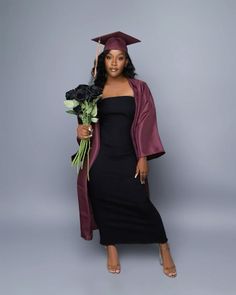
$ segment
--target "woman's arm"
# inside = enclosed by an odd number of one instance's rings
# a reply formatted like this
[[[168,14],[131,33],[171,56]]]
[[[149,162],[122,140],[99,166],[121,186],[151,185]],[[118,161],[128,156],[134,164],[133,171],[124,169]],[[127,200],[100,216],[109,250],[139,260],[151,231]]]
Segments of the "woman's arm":
[[[157,118],[155,105],[153,97],[149,88],[145,82],[143,82],[141,90],[141,94],[139,94],[141,98],[141,105],[140,109],[137,123],[136,128],[136,140],[137,146],[138,158],[144,157],[148,160],[159,157],[165,153],[159,134],[158,129],[157,122]]]

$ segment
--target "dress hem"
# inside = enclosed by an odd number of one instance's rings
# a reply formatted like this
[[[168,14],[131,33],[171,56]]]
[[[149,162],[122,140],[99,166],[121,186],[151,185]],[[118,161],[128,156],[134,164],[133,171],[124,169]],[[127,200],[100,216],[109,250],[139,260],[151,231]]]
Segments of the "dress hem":
[[[101,242],[99,243],[102,245],[107,245],[122,244],[148,244],[159,243],[157,244],[162,243],[167,243],[168,241],[168,239],[164,241],[157,240],[155,241],[151,240],[153,241],[122,241],[124,242],[120,241],[115,241],[107,243]]]

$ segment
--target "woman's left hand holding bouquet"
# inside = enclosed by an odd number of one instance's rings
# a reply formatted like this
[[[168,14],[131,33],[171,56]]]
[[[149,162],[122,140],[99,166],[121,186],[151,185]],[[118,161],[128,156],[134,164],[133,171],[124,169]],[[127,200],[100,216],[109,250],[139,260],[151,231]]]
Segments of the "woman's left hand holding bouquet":
[[[96,123],[98,121],[97,114],[97,101],[101,98],[102,94],[102,89],[94,85],[90,85],[80,84],[79,86],[71,90],[66,92],[66,99],[63,104],[70,109],[65,112],[78,116],[77,117],[79,124],[77,128],[77,140],[79,144],[79,148],[72,160],[72,166],[76,165],[78,173],[80,169],[84,169],[83,168],[84,161],[86,157],[87,163],[87,176],[89,181],[89,157],[91,144],[90,141],[90,137],[92,137],[92,123]]]
[[[92,137],[92,130],[93,132],[92,125],[90,124],[78,124],[77,131],[77,137],[80,139],[86,139]]]

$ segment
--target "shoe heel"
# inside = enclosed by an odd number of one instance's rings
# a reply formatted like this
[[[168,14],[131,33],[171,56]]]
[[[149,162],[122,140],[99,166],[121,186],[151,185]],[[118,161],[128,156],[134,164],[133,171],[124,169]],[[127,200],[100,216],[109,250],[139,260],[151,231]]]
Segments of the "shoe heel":
[[[164,274],[171,278],[173,278],[177,276],[177,272],[176,271],[172,273],[167,273],[166,271],[171,268],[173,267],[165,267],[163,266],[163,268]],[[162,257],[161,252],[161,248],[159,244],[159,252],[160,264],[163,265],[163,260]],[[167,245],[168,250],[169,249],[169,245]],[[173,266],[175,267],[175,263]]]
[[[114,270],[115,269],[111,270],[112,267],[113,269],[114,265],[113,266],[108,264],[107,262],[107,268],[110,273],[115,274],[119,274],[121,271],[121,267],[119,262],[116,266],[117,268]],[[107,251],[108,246],[104,246],[104,247]]]

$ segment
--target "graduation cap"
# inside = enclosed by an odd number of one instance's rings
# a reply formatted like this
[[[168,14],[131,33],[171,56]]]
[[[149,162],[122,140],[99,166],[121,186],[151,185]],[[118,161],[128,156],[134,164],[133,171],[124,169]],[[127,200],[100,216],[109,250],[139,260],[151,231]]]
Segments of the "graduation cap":
[[[100,43],[104,45],[104,50],[108,50],[115,49],[121,50],[128,51],[127,46],[141,41],[131,36],[119,31],[112,33],[97,37],[91,40]]]
[[[94,71],[94,77],[96,76],[96,72],[98,57],[100,49],[100,44],[103,44],[104,46],[104,51],[107,50],[115,49],[118,50],[124,50],[122,51],[128,52],[127,44],[128,45],[130,45],[141,41],[131,36],[120,31],[116,31],[118,32],[115,32],[97,37],[92,39],[92,41],[98,42],[97,50],[96,55],[96,61]]]

